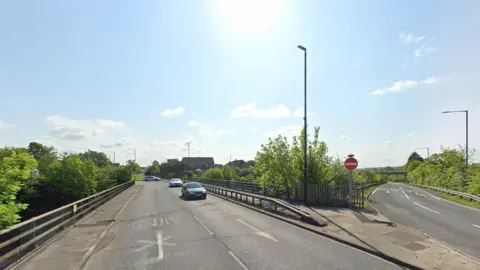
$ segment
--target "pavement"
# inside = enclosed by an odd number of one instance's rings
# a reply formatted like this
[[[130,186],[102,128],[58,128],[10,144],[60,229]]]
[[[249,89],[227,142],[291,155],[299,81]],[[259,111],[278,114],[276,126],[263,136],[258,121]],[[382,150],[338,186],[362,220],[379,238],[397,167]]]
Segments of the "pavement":
[[[81,269],[97,270],[104,269],[272,269],[283,269],[405,269],[387,261],[271,217],[211,195],[205,200],[186,201],[180,198],[180,188],[168,188],[166,182],[137,182],[134,186],[105,204],[98,210],[83,220],[75,227],[19,266],[17,269],[46,269],[50,270]]]
[[[376,190],[371,194],[369,199],[372,205],[384,216],[396,223],[411,227],[425,234],[441,241],[469,255],[480,259],[480,211],[476,209],[460,205],[440,198],[440,194],[404,184],[400,183],[387,183]]]

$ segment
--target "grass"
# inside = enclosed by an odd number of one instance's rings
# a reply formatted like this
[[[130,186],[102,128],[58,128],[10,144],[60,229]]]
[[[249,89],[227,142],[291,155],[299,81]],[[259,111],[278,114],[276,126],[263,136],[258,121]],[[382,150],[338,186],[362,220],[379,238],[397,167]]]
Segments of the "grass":
[[[133,175],[132,178],[132,180],[137,181],[143,181],[144,179],[144,175],[142,174],[136,174],[138,175]]]

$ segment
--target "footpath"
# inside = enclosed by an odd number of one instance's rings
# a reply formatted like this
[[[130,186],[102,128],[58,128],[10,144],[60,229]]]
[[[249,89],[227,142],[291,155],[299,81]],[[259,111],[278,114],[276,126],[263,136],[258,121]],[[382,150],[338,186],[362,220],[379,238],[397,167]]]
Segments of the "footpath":
[[[13,268],[17,270],[35,270],[37,269],[60,270],[68,269],[79,270],[87,256],[98,243],[98,241],[105,232],[109,225],[113,223],[125,204],[141,187],[134,185],[110,200],[96,210],[77,222],[74,226],[55,239],[51,243],[35,253],[35,256],[28,258],[22,263]]]
[[[465,269],[480,270],[480,261],[428,236],[414,229],[397,224],[393,224],[386,218],[380,215],[376,215],[363,212],[354,211],[349,209],[314,207],[307,207],[303,205],[294,205],[298,208],[306,212],[319,214],[328,221],[328,225],[324,227],[315,227],[307,224],[307,226],[321,234],[337,239],[347,244],[353,245],[381,256],[384,254],[423,269],[452,269],[456,270]]]

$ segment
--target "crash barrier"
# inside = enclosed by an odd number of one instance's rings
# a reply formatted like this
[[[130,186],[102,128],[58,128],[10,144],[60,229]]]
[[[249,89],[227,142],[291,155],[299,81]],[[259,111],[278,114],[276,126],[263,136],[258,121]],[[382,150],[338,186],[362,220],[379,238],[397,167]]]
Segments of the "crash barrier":
[[[429,189],[452,195],[455,195],[467,200],[471,201],[475,201],[480,202],[480,197],[470,194],[452,190],[447,189],[438,187],[422,185],[414,184],[409,184],[411,185]]]
[[[217,194],[221,196],[227,197],[262,208],[283,214],[279,209],[283,209],[297,216],[301,220],[310,224],[317,226],[327,226],[327,221],[320,216],[313,213],[311,214],[303,211],[289,204],[277,199],[261,195],[243,191],[216,186],[212,185],[204,184],[205,189],[210,192]]]
[[[119,185],[96,194],[69,204],[25,221],[0,231],[0,269],[5,269],[19,262],[22,258],[26,257],[48,243],[53,237],[70,227],[87,214],[91,212],[107,201],[123,191],[134,185],[134,180],[129,182]]]

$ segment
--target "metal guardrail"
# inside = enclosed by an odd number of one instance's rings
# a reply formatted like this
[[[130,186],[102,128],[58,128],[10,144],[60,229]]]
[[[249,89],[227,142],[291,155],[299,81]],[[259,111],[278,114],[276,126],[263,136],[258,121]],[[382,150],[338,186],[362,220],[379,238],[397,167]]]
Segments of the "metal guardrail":
[[[74,202],[41,215],[30,219],[0,231],[0,269],[5,269],[9,266],[13,265],[21,259],[35,251],[44,245],[57,234],[70,227],[87,214],[126,189],[134,185],[134,180],[129,182],[119,185],[83,199]]]
[[[467,199],[470,201],[475,201],[480,202],[480,197],[470,194],[452,190],[447,189],[438,187],[422,185],[415,184],[409,183],[412,185],[430,189],[435,190],[440,192],[449,194],[454,195],[456,195],[465,199]]]

